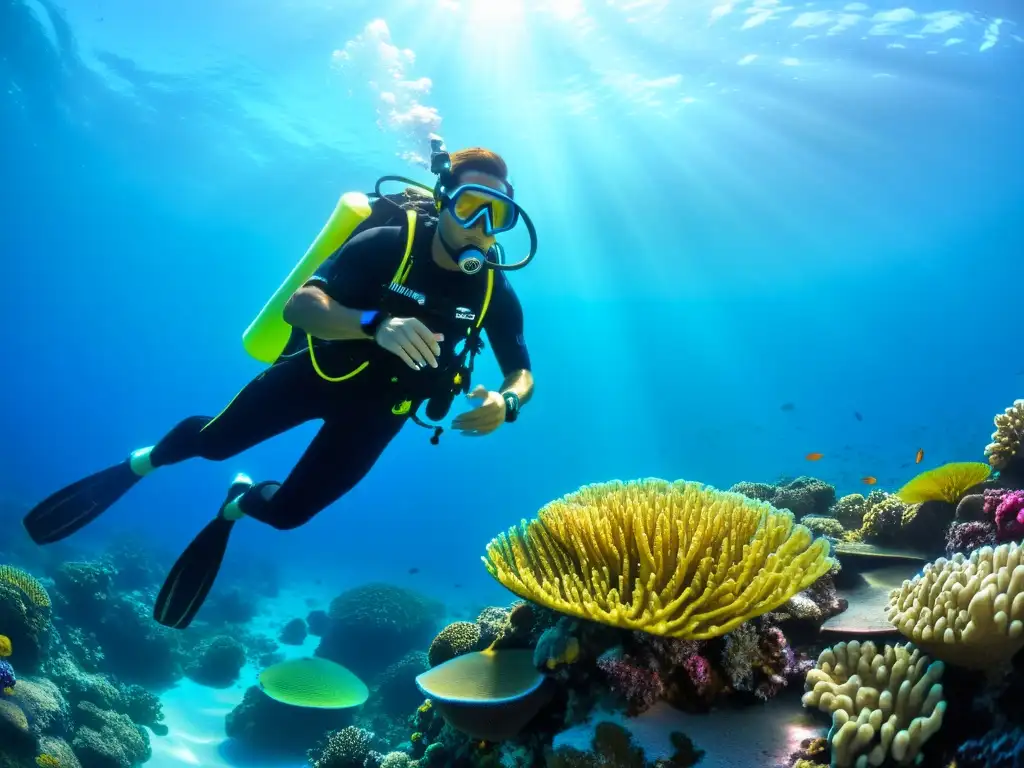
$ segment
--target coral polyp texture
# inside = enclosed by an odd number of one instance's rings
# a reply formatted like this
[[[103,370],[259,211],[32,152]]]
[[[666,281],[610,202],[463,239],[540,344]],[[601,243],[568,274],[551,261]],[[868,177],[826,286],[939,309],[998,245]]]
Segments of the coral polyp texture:
[[[996,415],[994,422],[996,429],[992,434],[992,442],[985,448],[985,454],[991,467],[997,470],[1003,470],[1019,452],[1024,444],[1024,399],[1018,399],[1001,414]]]
[[[911,645],[886,646],[880,653],[873,642],[850,641],[822,651],[815,667],[807,673],[803,703],[832,715],[833,724],[828,737],[832,752],[832,765],[836,767],[882,765],[889,757],[896,765],[909,765],[917,763],[922,745],[940,729],[946,707],[940,682],[944,669],[942,661],[932,661]]]
[[[735,493],[723,492],[692,482],[650,479],[588,485],[541,508],[537,518],[491,540],[483,559],[490,574],[515,594],[565,614],[614,626],[668,637],[707,639],[724,635],[751,618],[771,611],[827,573],[835,565],[827,539],[814,537],[808,528],[796,523],[793,514]]]
[[[923,572],[891,593],[888,608],[888,620],[906,637],[936,658],[970,669],[979,670],[995,668],[1009,661],[1024,645],[1024,567],[1021,547],[1014,542],[993,547],[986,546],[974,551],[967,557],[958,553],[949,559],[941,558],[924,566]]]

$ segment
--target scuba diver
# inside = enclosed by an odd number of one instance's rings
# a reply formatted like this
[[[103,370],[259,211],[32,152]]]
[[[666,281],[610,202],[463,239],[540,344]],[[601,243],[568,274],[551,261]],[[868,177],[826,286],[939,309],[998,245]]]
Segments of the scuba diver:
[[[477,406],[454,419],[451,427],[468,436],[482,436],[515,419],[534,391],[530,360],[524,340],[522,307],[504,273],[526,266],[536,253],[537,239],[532,222],[516,203],[504,159],[489,150],[474,147],[449,154],[438,137],[431,140],[431,171],[438,178],[432,188],[398,175],[381,177],[371,195],[347,192],[314,243],[242,337],[248,353],[269,364],[236,395],[218,415],[186,417],[154,445],[133,451],[125,460],[52,494],[28,513],[23,524],[36,544],[58,542],[93,521],[152,470],[196,457],[220,462],[308,421],[322,420],[322,426],[284,481],[254,482],[242,473],[235,477],[215,518],[204,527],[173,566],[157,598],[153,616],[164,626],[183,629],[195,618],[218,573],[234,523],[246,515],[281,530],[299,527],[358,485],[409,419],[434,431],[429,441],[436,445],[443,430],[439,425],[458,394],[466,394]],[[470,388],[474,356],[484,348],[480,333],[485,331],[504,378],[498,389]],[[529,252],[511,264],[496,237],[522,223],[530,236]],[[389,180],[408,184],[400,194],[383,195],[380,185]],[[422,405],[433,427],[416,415]]]

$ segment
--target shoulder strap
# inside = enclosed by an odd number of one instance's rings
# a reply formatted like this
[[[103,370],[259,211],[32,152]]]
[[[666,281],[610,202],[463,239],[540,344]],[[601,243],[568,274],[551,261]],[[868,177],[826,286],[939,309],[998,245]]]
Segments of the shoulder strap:
[[[406,209],[406,217],[405,228],[407,232],[405,250],[401,261],[393,277],[393,282],[401,286],[407,278],[412,266],[413,260],[413,247],[415,239],[416,227],[418,220],[418,216],[416,211],[412,209]]]

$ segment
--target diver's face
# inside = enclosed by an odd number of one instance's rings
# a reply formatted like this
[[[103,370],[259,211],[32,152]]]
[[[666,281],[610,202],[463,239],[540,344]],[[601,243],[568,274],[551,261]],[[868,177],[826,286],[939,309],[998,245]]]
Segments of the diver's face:
[[[479,219],[471,228],[465,229],[456,222],[447,208],[441,214],[439,218],[439,224],[445,241],[457,250],[469,246],[476,248],[485,254],[495,244],[495,237],[486,235],[483,230],[484,226],[483,218]],[[504,194],[508,191],[507,187],[501,179],[492,175],[477,171],[467,171],[459,175],[457,186],[468,184],[479,184],[496,190]]]

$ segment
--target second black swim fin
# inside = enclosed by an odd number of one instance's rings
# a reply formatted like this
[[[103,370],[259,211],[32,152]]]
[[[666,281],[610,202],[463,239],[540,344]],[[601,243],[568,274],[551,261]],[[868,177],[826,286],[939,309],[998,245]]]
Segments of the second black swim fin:
[[[23,520],[24,527],[34,542],[41,545],[53,543],[69,536],[97,518],[126,493],[153,467],[148,464],[148,448],[134,453],[131,458],[80,480],[52,494],[33,508]]]
[[[228,545],[230,534],[238,518],[231,515],[225,516],[225,509],[253,483],[243,475],[236,478],[229,491],[227,500],[216,517],[201,530],[174,564],[159,593],[154,608],[154,617],[158,623],[176,629],[184,629],[189,626],[202,606],[218,574]]]

